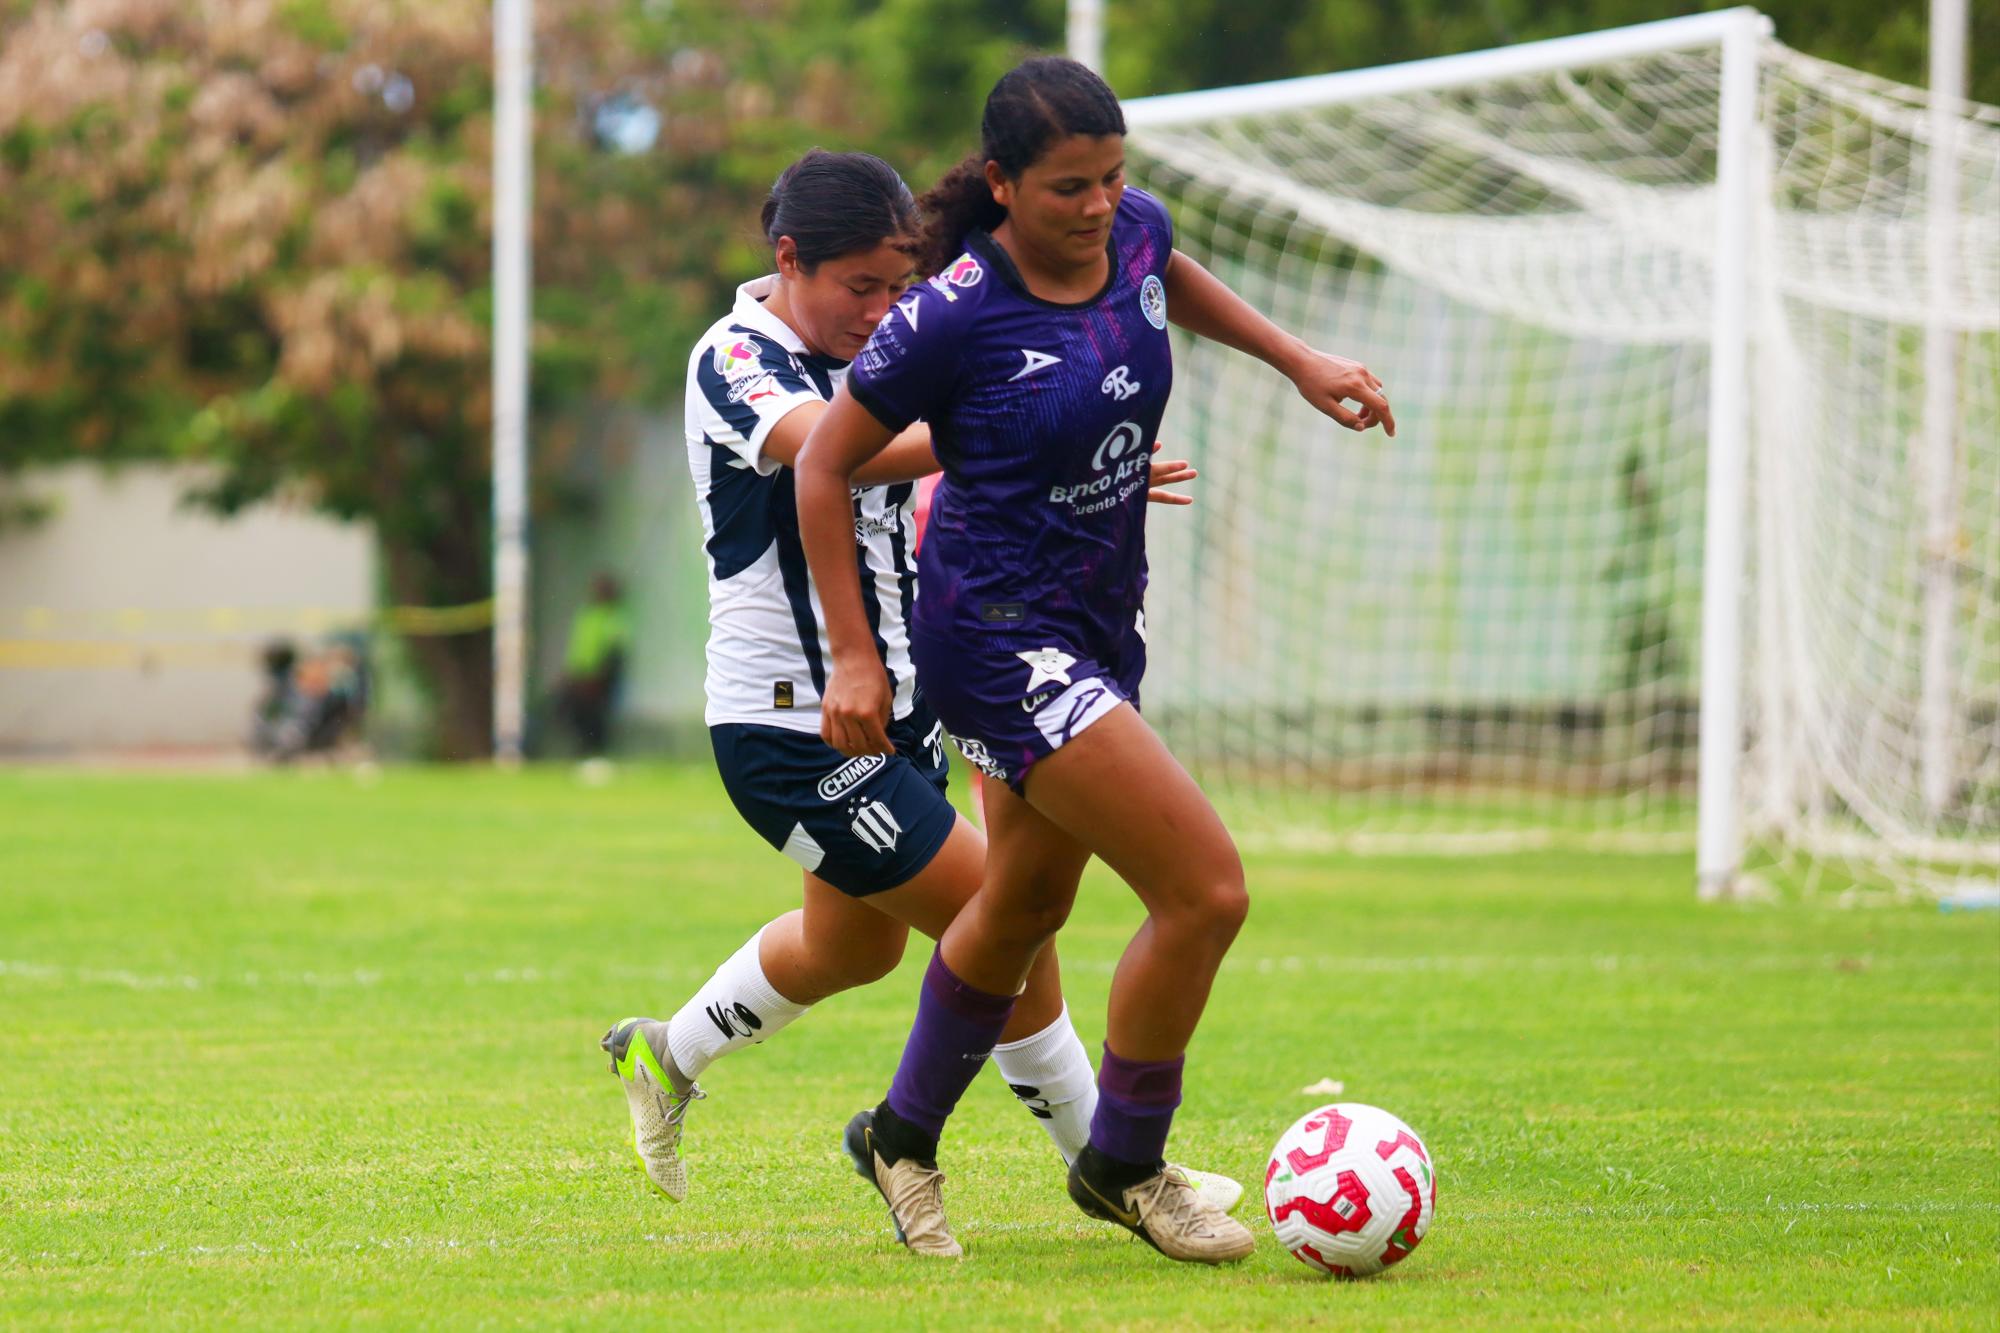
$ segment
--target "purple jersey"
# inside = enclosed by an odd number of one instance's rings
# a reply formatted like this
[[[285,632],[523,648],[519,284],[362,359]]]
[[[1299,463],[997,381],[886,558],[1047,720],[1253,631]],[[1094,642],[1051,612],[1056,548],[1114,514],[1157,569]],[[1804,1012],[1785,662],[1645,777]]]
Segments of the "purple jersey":
[[[978,651],[1067,643],[1091,654],[1116,652],[1134,636],[1147,582],[1144,531],[1150,455],[1172,382],[1164,277],[1172,252],[1172,220],[1156,199],[1128,187],[1111,224],[1109,281],[1097,297],[1074,304],[1049,303],[1030,294],[1007,254],[984,231],[971,234],[964,255],[903,298],[858,357],[847,381],[852,395],[885,425],[898,431],[919,418],[928,422],[945,478],[936,493],[921,554],[915,630]]]

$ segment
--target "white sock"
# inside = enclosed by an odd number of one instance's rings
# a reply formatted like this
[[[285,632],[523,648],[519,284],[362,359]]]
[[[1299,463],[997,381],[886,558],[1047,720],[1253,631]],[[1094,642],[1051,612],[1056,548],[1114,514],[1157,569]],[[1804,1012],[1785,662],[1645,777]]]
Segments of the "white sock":
[[[1042,1031],[1020,1041],[995,1046],[993,1060],[1014,1094],[1046,1130],[1066,1162],[1073,1162],[1087,1142],[1098,1095],[1095,1078],[1085,1047],[1074,1030],[1066,1004],[1057,1019]]]
[[[712,1063],[726,1053],[763,1041],[805,1013],[810,1006],[787,1001],[771,984],[758,960],[762,929],[718,968],[712,976],[671,1019],[667,1041],[674,1061],[686,1078],[695,1079]]]

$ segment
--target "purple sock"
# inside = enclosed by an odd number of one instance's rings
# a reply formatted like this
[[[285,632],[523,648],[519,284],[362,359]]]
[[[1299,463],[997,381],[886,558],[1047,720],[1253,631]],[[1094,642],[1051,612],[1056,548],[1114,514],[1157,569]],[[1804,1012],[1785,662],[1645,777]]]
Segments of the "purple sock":
[[[989,1056],[1011,1014],[1017,997],[995,995],[976,989],[954,975],[935,950],[924,979],[915,1020],[886,1101],[896,1116],[935,1138],[941,1134],[946,1120]]]
[[[1117,1056],[1106,1044],[1098,1080],[1099,1098],[1091,1123],[1089,1143],[1101,1153],[1126,1164],[1149,1164],[1162,1160],[1174,1112],[1181,1100],[1184,1056],[1164,1061],[1133,1061]]]

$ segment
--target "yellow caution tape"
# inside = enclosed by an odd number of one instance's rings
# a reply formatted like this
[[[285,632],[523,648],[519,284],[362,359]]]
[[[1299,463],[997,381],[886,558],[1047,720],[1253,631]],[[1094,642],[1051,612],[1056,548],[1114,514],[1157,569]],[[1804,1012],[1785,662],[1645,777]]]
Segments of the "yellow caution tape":
[[[74,612],[32,607],[15,615],[27,638],[0,638],[0,669],[154,668],[200,666],[231,667],[256,661],[264,648],[261,640],[276,635],[322,636],[338,632],[384,631],[405,636],[453,635],[486,630],[493,622],[493,602],[488,600],[456,606],[399,606],[366,613],[320,607],[217,608],[176,610],[126,609]],[[188,641],[190,634],[214,637]]]
[[[164,668],[211,667],[232,668],[255,663],[262,649],[255,645],[237,642],[173,642],[157,643],[15,639],[0,639],[0,669],[42,670],[92,668],[149,671]]]
[[[452,634],[484,629],[492,624],[493,604],[490,599],[456,606],[400,606],[367,611],[310,606],[242,608],[168,609],[127,608],[89,611],[62,611],[35,606],[13,614],[19,626],[29,637],[44,638],[63,633],[72,636],[133,636],[146,633],[174,635],[199,634],[235,635],[281,633],[322,634],[346,630],[386,629],[405,634]]]

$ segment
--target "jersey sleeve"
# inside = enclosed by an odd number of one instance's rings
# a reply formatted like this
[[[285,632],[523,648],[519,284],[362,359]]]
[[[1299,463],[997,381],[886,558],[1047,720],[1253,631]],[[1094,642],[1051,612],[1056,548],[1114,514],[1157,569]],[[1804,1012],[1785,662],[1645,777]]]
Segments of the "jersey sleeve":
[[[1175,233],[1172,215],[1160,201],[1144,190],[1129,185],[1122,195],[1119,210],[1142,229],[1153,243],[1155,255],[1151,271],[1164,276],[1174,248]]]
[[[853,397],[888,429],[899,432],[916,421],[934,418],[950,399],[958,383],[964,327],[972,303],[963,287],[936,278],[911,289],[884,318],[854,363],[846,382]]]
[[[772,428],[789,413],[804,404],[825,402],[788,351],[767,337],[735,329],[695,353],[693,410],[701,434],[732,451],[763,475],[771,474],[783,465],[762,456],[762,447]]]

